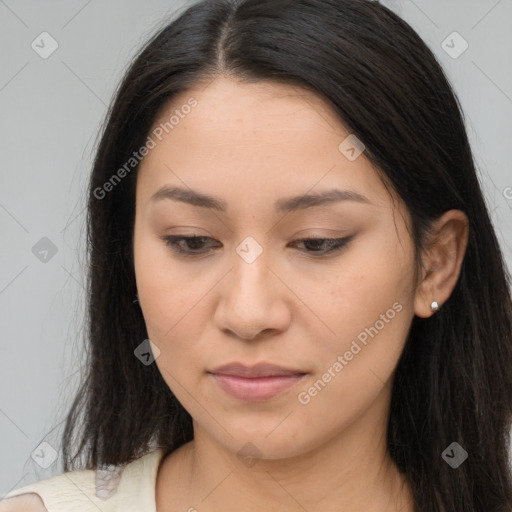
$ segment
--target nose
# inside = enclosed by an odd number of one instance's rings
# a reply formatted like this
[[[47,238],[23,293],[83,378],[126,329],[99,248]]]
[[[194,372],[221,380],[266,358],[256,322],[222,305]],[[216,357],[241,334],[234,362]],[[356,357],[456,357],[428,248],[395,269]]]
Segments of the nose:
[[[266,259],[261,256],[250,264],[237,256],[234,260],[234,266],[228,274],[219,285],[220,298],[215,314],[215,322],[218,328],[224,331],[229,331],[238,337],[246,340],[250,340],[278,333],[287,329],[291,319],[290,300],[292,293],[283,281],[274,268],[269,267]]]

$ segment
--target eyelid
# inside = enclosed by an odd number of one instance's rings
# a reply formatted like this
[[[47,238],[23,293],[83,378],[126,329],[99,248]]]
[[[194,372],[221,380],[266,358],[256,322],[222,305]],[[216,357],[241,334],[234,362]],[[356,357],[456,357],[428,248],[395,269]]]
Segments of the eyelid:
[[[295,239],[292,244],[296,245],[300,243],[304,243],[310,241],[317,241],[330,243],[332,245],[329,249],[321,251],[312,251],[302,250],[301,253],[307,257],[319,258],[331,256],[339,252],[353,239],[355,235],[335,238],[312,236]],[[171,235],[160,237],[165,243],[176,255],[187,257],[199,257],[209,254],[214,248],[211,247],[204,250],[187,250],[177,249],[177,242],[184,241],[191,239],[197,240],[201,239],[216,240],[211,237],[204,235],[193,235],[189,234],[185,235]]]

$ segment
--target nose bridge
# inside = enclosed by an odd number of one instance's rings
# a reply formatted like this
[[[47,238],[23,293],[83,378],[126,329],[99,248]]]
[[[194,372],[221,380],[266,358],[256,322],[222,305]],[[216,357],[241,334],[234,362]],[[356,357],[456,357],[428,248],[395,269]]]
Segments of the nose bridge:
[[[217,313],[217,321],[219,321],[219,327],[233,331],[239,336],[247,339],[251,339],[258,335],[261,331],[283,329],[289,320],[289,316],[281,296],[283,288],[279,281],[270,269],[271,265],[268,256],[268,252],[253,237],[248,236],[237,246],[231,275],[222,290],[222,296]]]
[[[270,291],[268,287],[272,287],[272,283],[268,282],[275,278],[267,267],[269,263],[268,258],[268,250],[263,247],[253,236],[246,236],[238,245],[235,250],[237,255],[234,261],[234,288],[249,296],[244,299],[251,299],[250,295],[266,295],[263,291]],[[268,297],[263,297],[264,302],[268,301]],[[254,296],[251,300],[258,300]]]

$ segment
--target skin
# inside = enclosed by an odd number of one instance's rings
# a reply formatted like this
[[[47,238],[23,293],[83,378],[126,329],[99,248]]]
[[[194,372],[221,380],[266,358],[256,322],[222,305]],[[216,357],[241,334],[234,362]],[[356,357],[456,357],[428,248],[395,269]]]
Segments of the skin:
[[[158,512],[191,511],[305,511],[413,511],[410,487],[388,456],[385,440],[392,381],[414,315],[428,318],[433,299],[443,306],[456,284],[467,243],[468,218],[460,211],[450,210],[436,221],[438,240],[422,257],[425,268],[414,287],[413,245],[407,227],[410,220],[407,209],[397,197],[395,205],[364,153],[351,162],[337,147],[350,134],[322,99],[303,89],[267,82],[244,84],[222,77],[177,95],[153,124],[155,128],[191,97],[199,102],[146,156],[138,169],[134,234],[134,257],[138,296],[150,339],[161,350],[155,362],[167,384],[193,418],[194,440],[165,457],[157,474],[156,501]],[[300,383],[281,394],[264,402],[243,402],[225,393],[207,372],[220,365],[237,360],[249,364],[265,361],[308,373]],[[298,394],[312,387],[366,327],[373,326],[396,302],[402,307],[354,357],[306,404],[298,402]],[[275,200],[333,188],[348,189],[365,195],[372,204],[344,201],[284,214],[274,211]],[[179,186],[219,197],[229,205],[224,213],[171,200],[150,201],[151,196],[163,185]],[[211,236],[202,246],[179,243],[182,248],[197,252],[213,248],[201,256],[179,256],[161,238],[168,235]],[[355,235],[340,251],[318,257],[326,247],[299,243],[304,238],[334,238]],[[250,264],[235,250],[248,235],[258,243],[263,252]],[[251,466],[236,456],[248,441],[257,448],[258,458]]]

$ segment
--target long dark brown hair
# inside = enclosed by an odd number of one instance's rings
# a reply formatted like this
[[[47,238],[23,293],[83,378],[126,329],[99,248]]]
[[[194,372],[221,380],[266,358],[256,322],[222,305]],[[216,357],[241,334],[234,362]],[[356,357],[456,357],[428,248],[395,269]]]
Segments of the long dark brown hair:
[[[157,444],[171,451],[194,438],[191,417],[173,395],[154,364],[145,366],[134,355],[135,348],[148,337],[141,310],[133,301],[136,291],[133,256],[136,165],[105,194],[98,192],[145,142],[158,113],[176,94],[221,75],[242,81],[275,81],[307,88],[327,101],[347,128],[365,144],[365,154],[404,202],[412,215],[412,235],[417,255],[424,249],[431,222],[449,209],[461,209],[470,220],[469,239],[459,278],[450,298],[435,315],[426,319],[415,316],[394,378],[387,436],[389,454],[411,484],[417,512],[491,512],[511,509],[512,489],[509,451],[512,405],[512,307],[510,280],[479,183],[459,101],[436,58],[414,30],[388,8],[367,0],[204,0],[191,5],[151,38],[128,69],[108,112],[97,148],[89,189],[87,228],[88,256],[87,369],[66,420],[62,450],[65,470],[127,463]],[[455,470],[442,459],[442,452],[454,441],[468,451],[468,459]]]

